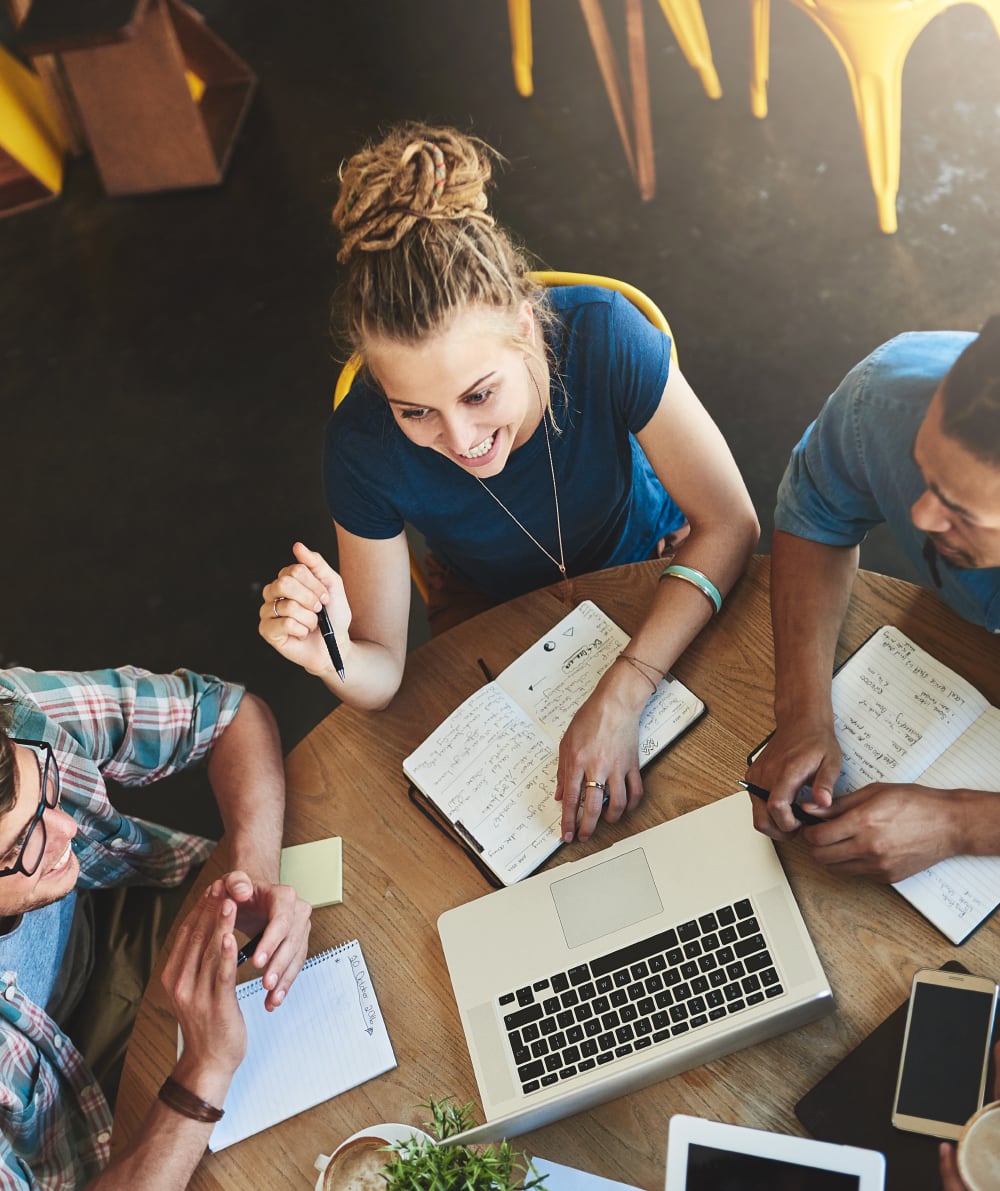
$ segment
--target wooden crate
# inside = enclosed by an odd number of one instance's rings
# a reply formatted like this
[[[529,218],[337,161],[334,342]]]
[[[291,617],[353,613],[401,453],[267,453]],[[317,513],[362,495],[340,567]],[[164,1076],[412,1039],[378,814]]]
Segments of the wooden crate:
[[[179,0],[35,0],[20,30],[19,41],[30,55],[57,54],[76,105],[83,131],[108,194],[115,195],[217,184],[221,181],[257,81],[250,68],[206,26],[200,15]]]

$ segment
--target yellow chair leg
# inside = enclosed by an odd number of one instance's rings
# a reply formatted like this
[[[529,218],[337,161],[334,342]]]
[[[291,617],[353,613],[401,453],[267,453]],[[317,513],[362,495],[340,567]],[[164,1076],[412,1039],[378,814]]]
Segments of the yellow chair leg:
[[[751,0],[751,68],[750,97],[751,111],[755,117],[762,119],[766,117],[768,109],[769,49],[770,21],[770,0]]]
[[[891,234],[897,230],[896,200],[899,186],[901,122],[901,78],[906,57],[915,39],[931,19],[949,5],[946,0],[942,5],[901,7],[882,13],[874,8],[859,7],[856,12],[823,10],[822,15],[810,6],[805,9],[827,36],[838,52],[848,76],[863,140],[878,211],[879,226],[884,233]]]
[[[721,97],[722,91],[712,57],[710,44],[699,0],[659,0],[661,8],[688,63],[699,75],[708,98],[715,99]]]
[[[508,11],[512,48],[512,60],[515,88],[521,96],[530,97],[533,93],[533,79],[532,75],[533,57],[530,0],[508,0]]]

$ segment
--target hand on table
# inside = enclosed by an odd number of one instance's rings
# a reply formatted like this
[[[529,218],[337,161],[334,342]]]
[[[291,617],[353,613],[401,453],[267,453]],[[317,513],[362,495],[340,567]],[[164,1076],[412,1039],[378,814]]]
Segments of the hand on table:
[[[833,788],[841,769],[841,752],[831,723],[804,724],[796,723],[790,727],[777,729],[762,752],[746,772],[746,780],[770,792],[768,800],[752,797],[754,824],[757,830],[775,840],[788,840],[801,825],[790,808],[803,786],[812,787],[811,801],[802,803],[804,810],[823,816],[833,802]]]
[[[563,736],[560,746],[555,799],[562,802],[562,838],[569,843],[577,835],[584,841],[590,838],[602,813],[608,822],[617,822],[627,810],[633,810],[643,798],[643,787],[639,769],[638,740],[638,721],[642,708],[636,709],[619,699],[602,681],[577,712]],[[586,781],[602,782],[605,790],[583,786]],[[585,804],[578,821],[578,807],[581,801]]]
[[[873,783],[837,800],[829,812],[828,822],[804,828],[803,834],[811,849],[813,859],[837,873],[868,876],[887,883],[896,882],[957,853],[957,809],[952,792],[907,784]]]
[[[264,987],[269,990],[264,1005],[270,1011],[280,1005],[306,958],[311,920],[311,905],[297,895],[291,886],[263,881],[254,882],[247,872],[237,869],[226,874],[214,884],[236,904],[236,926],[251,937],[263,928],[265,932],[250,961],[259,969],[265,969],[262,979]]]
[[[221,1103],[233,1074],[245,1055],[247,1040],[245,1025],[235,994],[237,946],[234,933],[237,905],[225,895],[220,881],[208,888],[177,930],[174,945],[164,965],[161,979],[183,1033],[184,1051],[177,1068],[177,1079],[193,1093],[217,1105]]]
[[[330,656],[318,625],[317,614],[324,603],[340,646],[348,640],[351,612],[340,576],[320,554],[297,542],[293,547],[296,563],[283,568],[275,579],[262,589],[259,634],[282,655],[314,675],[332,668]]]
[[[968,1191],[967,1186],[960,1176],[957,1165],[956,1148],[954,1144],[942,1141],[939,1148],[939,1170],[941,1181],[942,1191]]]

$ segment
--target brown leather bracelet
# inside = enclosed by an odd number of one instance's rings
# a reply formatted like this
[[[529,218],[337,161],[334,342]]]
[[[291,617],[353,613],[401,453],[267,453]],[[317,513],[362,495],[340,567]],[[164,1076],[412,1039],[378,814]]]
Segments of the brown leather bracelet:
[[[224,1111],[199,1098],[171,1077],[167,1077],[159,1091],[158,1096],[169,1108],[190,1119],[206,1123],[215,1123],[224,1116]]]

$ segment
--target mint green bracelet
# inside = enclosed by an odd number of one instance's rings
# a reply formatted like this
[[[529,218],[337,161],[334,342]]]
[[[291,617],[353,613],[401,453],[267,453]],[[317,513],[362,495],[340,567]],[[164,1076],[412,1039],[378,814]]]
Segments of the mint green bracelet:
[[[682,565],[672,564],[662,571],[660,578],[670,576],[682,579],[694,585],[707,597],[713,606],[714,612],[718,613],[721,609],[722,603],[722,597],[714,583],[699,570]]]

